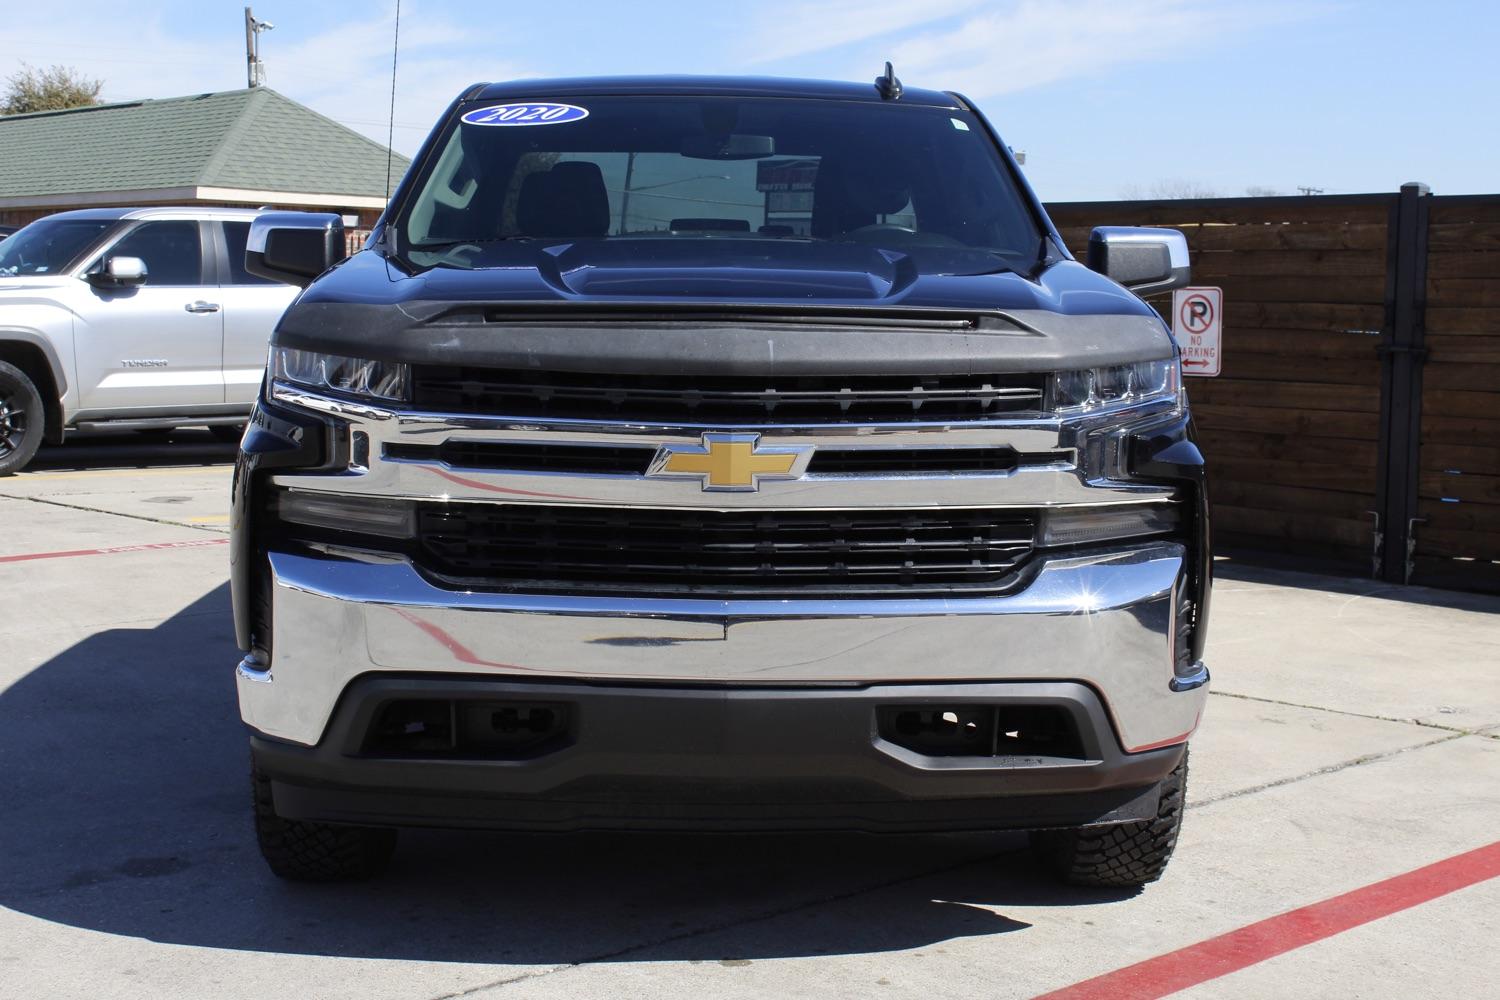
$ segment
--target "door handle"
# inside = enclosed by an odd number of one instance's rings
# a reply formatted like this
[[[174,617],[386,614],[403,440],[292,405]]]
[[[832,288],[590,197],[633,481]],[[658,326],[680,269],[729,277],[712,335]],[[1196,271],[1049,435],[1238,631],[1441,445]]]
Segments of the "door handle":
[[[211,313],[218,312],[220,308],[220,304],[198,300],[185,305],[185,310],[192,313]]]

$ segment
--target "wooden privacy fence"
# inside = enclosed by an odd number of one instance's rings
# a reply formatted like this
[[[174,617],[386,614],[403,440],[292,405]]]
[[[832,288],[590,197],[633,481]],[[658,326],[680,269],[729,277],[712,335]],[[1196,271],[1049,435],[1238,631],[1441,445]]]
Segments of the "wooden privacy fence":
[[[1208,470],[1218,544],[1309,555],[1392,581],[1500,591],[1500,196],[1438,197],[1412,184],[1395,194],[1054,204],[1047,208],[1069,247],[1082,257],[1093,225],[1169,226],[1185,232],[1193,252],[1193,284],[1220,286],[1225,294],[1221,376],[1187,379]],[[1171,296],[1148,300],[1169,317]]]

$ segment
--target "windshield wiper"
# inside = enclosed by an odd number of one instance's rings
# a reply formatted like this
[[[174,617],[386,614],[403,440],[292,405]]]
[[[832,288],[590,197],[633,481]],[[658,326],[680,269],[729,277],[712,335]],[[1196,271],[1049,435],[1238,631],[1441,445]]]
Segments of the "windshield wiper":
[[[533,241],[535,237],[520,235],[459,239],[443,241],[416,243],[410,244],[409,249],[415,251],[437,251],[442,249],[468,245],[478,245],[511,241],[526,242]]]

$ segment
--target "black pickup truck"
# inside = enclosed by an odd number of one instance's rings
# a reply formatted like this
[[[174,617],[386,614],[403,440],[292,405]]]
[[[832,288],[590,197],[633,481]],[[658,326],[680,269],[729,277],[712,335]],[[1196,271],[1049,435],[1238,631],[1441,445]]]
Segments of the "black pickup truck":
[[[584,79],[474,85],[455,101],[422,148],[362,251],[345,260],[338,217],[285,214],[257,218],[246,249],[250,271],[306,286],[275,330],[270,368],[235,471],[232,550],[240,706],[251,733],[257,823],[263,855],[280,876],[309,879],[368,876],[391,856],[398,826],[913,831],[1024,829],[1060,876],[1085,885],[1140,885],[1162,874],[1181,824],[1188,749],[1208,692],[1202,656],[1210,572],[1204,483],[1171,332],[1137,294],[1187,282],[1187,243],[1172,230],[1096,229],[1084,265],[1069,253],[993,127],[962,95],[902,87],[889,70],[872,85],[729,78]]]

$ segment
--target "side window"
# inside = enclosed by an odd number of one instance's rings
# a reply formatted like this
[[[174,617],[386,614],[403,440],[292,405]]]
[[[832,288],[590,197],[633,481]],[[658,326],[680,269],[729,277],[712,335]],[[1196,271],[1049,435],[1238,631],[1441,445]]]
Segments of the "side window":
[[[109,257],[138,257],[146,263],[148,286],[194,286],[202,284],[202,257],[198,223],[193,221],[162,221],[144,223],[131,232],[105,253]]]
[[[245,268],[245,250],[250,224],[246,222],[223,222],[222,226],[228,258],[228,277],[224,284],[241,285],[274,284],[277,282],[249,273]]]

